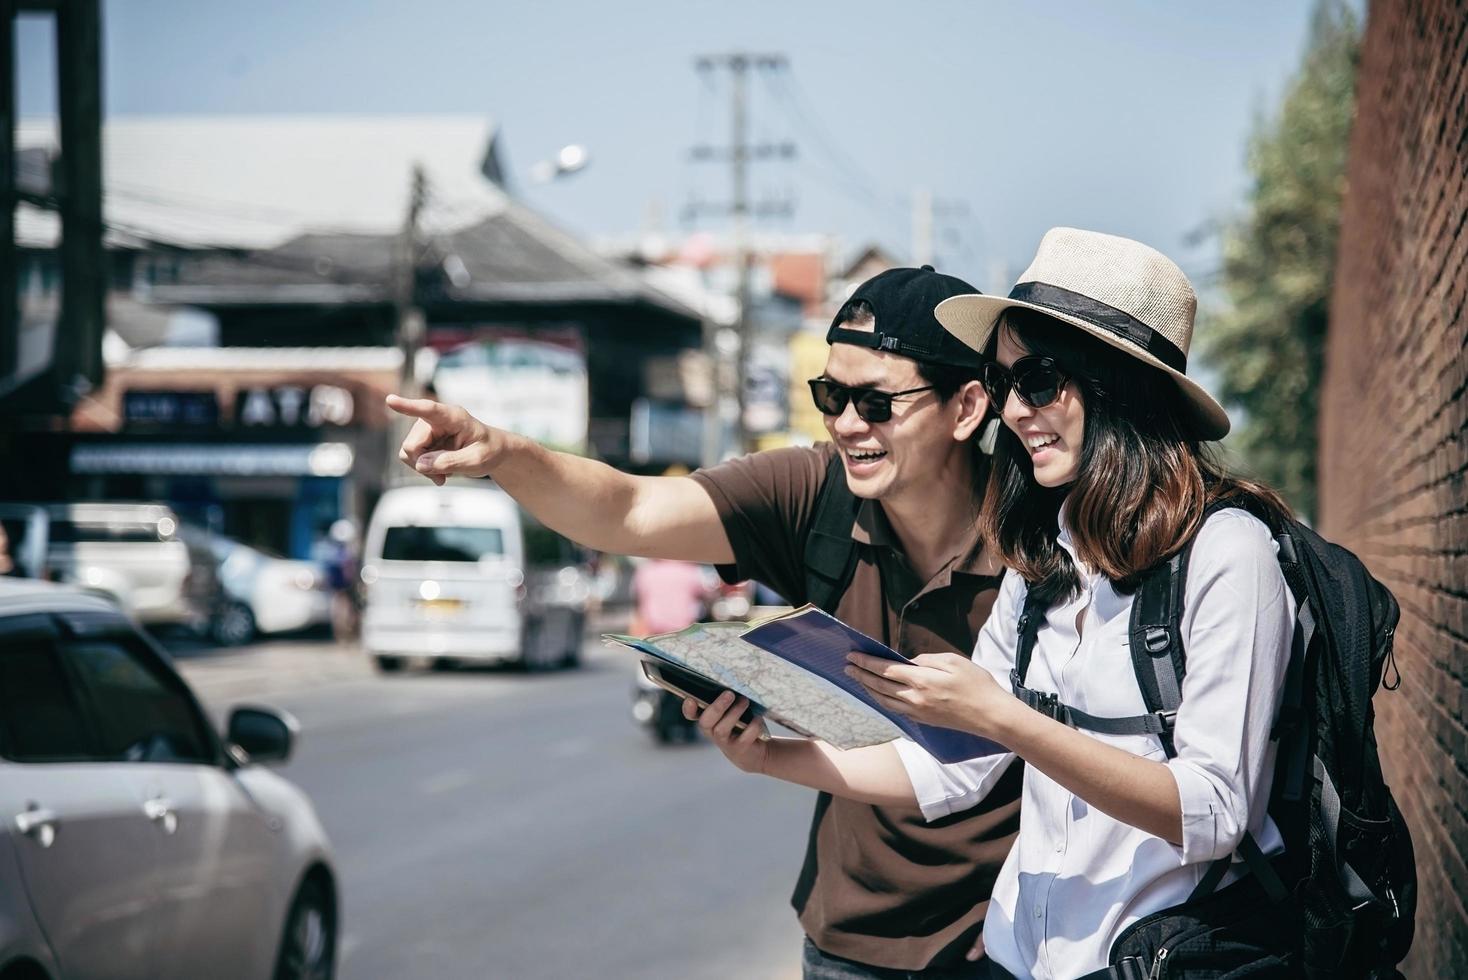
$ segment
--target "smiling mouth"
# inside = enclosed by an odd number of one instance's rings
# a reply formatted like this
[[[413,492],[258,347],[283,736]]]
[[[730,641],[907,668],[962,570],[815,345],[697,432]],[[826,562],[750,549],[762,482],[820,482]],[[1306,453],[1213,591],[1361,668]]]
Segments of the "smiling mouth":
[[[1043,449],[1052,446],[1060,440],[1058,434],[1038,434],[1028,437],[1025,441],[1026,446],[1032,455]]]
[[[887,451],[877,450],[859,450],[847,449],[845,452],[847,457],[850,462],[860,464],[872,463],[884,458],[887,454]]]

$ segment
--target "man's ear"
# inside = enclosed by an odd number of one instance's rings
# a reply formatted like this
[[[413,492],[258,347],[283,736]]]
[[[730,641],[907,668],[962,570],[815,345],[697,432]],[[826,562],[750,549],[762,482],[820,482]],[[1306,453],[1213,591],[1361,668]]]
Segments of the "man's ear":
[[[981,383],[975,380],[966,382],[959,390],[952,401],[955,406],[954,429],[954,437],[956,441],[967,441],[972,438],[982,425],[989,409],[989,399],[986,391]]]

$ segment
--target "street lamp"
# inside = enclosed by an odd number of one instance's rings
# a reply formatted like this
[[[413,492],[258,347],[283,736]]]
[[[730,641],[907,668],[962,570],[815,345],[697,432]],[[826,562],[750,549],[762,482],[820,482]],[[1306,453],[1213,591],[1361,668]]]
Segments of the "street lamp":
[[[547,183],[557,178],[576,173],[585,167],[589,161],[588,150],[581,144],[570,144],[561,148],[553,158],[536,162],[530,169],[531,179],[537,183]]]

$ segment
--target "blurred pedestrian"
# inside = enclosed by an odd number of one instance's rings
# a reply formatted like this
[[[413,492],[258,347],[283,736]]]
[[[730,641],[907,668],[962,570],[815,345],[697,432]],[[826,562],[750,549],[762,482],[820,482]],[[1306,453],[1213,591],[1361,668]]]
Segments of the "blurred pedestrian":
[[[632,593],[634,601],[633,622],[629,629],[633,635],[648,636],[681,630],[705,618],[718,581],[705,566],[677,560],[653,558],[638,560],[632,577]],[[697,740],[697,726],[683,715],[682,698],[655,684],[639,673],[634,693],[634,718],[647,722],[660,743]],[[638,714],[651,709],[651,718]]]
[[[333,522],[328,530],[329,554],[323,563],[326,571],[328,588],[331,592],[331,621],[333,637],[340,642],[352,642],[358,638],[360,631],[361,607],[360,585],[359,534],[356,522],[343,517]]]
[[[727,582],[756,578],[798,605],[809,600],[906,654],[969,650],[994,601],[1002,567],[978,535],[977,520],[988,463],[978,444],[990,412],[978,354],[944,332],[932,311],[942,299],[978,292],[967,283],[926,268],[889,270],[862,284],[838,312],[826,335],[831,348],[822,374],[808,383],[833,441],[816,446],[759,452],[681,477],[637,477],[585,458],[559,453],[475,419],[459,407],[389,395],[388,407],[417,419],[398,453],[406,465],[440,485],[451,475],[491,476],[539,520],[569,538],[599,550],[714,564]],[[977,943],[990,889],[1018,826],[1019,766],[1011,766],[983,802],[930,825],[912,802],[880,807],[823,792],[817,799],[806,856],[792,900],[807,936],[803,962],[807,978],[983,976]]]
[[[632,588],[635,607],[636,635],[653,635],[680,630],[700,620],[707,607],[713,587],[702,566],[695,563],[671,559],[652,558],[639,562],[633,574]]]
[[[21,575],[18,565],[12,557],[11,553],[9,536],[2,521],[0,524],[0,576]]]

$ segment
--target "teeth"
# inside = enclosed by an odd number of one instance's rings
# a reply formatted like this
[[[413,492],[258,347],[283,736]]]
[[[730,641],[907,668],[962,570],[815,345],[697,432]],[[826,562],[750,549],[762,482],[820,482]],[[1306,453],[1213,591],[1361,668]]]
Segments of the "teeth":
[[[882,457],[886,455],[885,451],[867,451],[847,450],[848,455],[852,460],[860,462],[871,461]]]
[[[1032,450],[1044,447],[1058,441],[1058,435],[1052,434],[1030,436],[1026,441],[1027,446]]]

